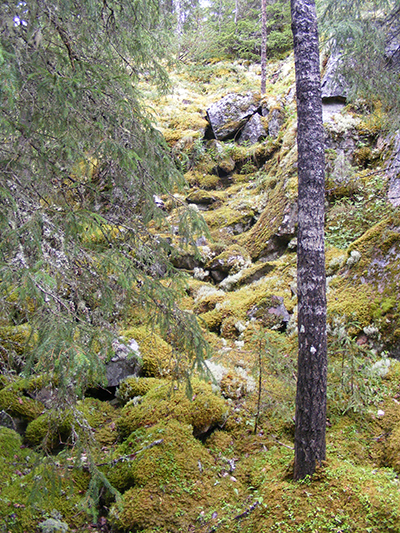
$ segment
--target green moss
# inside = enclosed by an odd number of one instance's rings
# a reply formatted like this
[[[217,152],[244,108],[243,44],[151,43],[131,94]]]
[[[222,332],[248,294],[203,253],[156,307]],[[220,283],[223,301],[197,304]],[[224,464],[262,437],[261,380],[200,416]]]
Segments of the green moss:
[[[223,291],[214,289],[214,290],[210,289],[209,291],[204,291],[204,293],[197,296],[193,309],[196,314],[203,314],[208,312],[214,310],[217,304],[222,302],[226,296]]]
[[[84,500],[84,493],[79,494],[78,490],[73,491],[73,478],[68,471],[55,467],[54,462],[47,464],[42,464],[24,476],[17,476],[9,480],[9,484],[2,490],[0,501],[0,515],[2,519],[1,526],[6,527],[5,531],[11,531],[15,533],[25,533],[29,531],[37,531],[38,524],[45,520],[55,509],[63,521],[67,523],[72,530],[87,531],[86,524],[91,520],[83,508]]]
[[[216,467],[214,459],[200,443],[193,438],[191,426],[172,420],[167,423],[161,422],[151,428],[135,432],[117,451],[121,454],[137,454],[134,459],[126,462],[125,469],[129,465],[130,475],[129,482],[131,486],[123,495],[121,505],[112,507],[110,518],[113,526],[124,531],[188,531],[210,520],[214,510],[221,516],[232,513],[230,502],[235,498],[240,497],[243,490],[241,483],[227,475],[220,475],[221,469]],[[150,448],[145,448],[155,442],[160,443]],[[209,525],[215,525],[217,521],[211,520]]]
[[[128,377],[120,384],[117,395],[118,399],[122,402],[125,403],[134,398],[143,396],[147,394],[152,388],[158,387],[167,383],[167,381],[163,379],[153,378],[148,378]]]
[[[18,433],[11,429],[3,427],[0,427],[0,466],[2,474],[0,484],[0,495],[3,491],[10,483],[10,480],[16,476],[20,475],[21,476],[30,472],[38,458],[35,452],[22,446],[22,438]]]
[[[398,293],[397,281],[400,276],[400,216],[395,213],[391,216],[385,218],[365,232],[362,236],[350,245],[347,251],[350,256],[346,264],[343,264],[338,276],[330,282],[330,290],[328,294],[328,310],[335,315],[352,316],[358,320],[361,328],[373,323],[379,330],[386,349],[395,355],[400,353],[400,348],[396,334],[400,317],[400,297]]]
[[[245,248],[241,247],[237,245],[232,245],[226,249],[221,253],[209,261],[209,262],[206,266],[206,268],[211,270],[216,269],[225,273],[225,274],[238,272],[243,268],[251,263],[249,255]]]
[[[21,418],[28,421],[33,420],[40,415],[44,408],[43,404],[24,395],[22,390],[16,390],[12,387],[8,386],[0,391],[0,410],[4,410],[11,416]]]
[[[345,320],[351,317],[354,325],[350,333],[353,335],[358,333],[364,327],[369,325],[373,320],[376,307],[375,293],[372,287],[367,284],[356,286],[342,284],[342,280],[338,280],[336,284],[340,285],[336,288],[335,283],[331,283],[331,288],[328,294],[328,317],[332,318],[335,317],[343,318]]]
[[[168,383],[152,389],[145,395],[139,405],[128,405],[123,408],[118,422],[118,426],[123,436],[127,436],[133,431],[142,426],[153,425],[159,420],[168,420],[173,419],[193,426],[193,435],[202,435],[212,428],[224,423],[227,411],[227,407],[222,399],[212,392],[211,387],[208,383],[193,381],[192,386],[194,395],[189,399],[183,386],[177,388]]]
[[[204,205],[209,205],[218,203],[219,198],[216,194],[208,191],[205,191],[201,189],[197,189],[192,191],[187,195],[186,200],[188,203],[192,203]]]
[[[93,435],[97,442],[103,446],[114,444],[117,439],[117,435],[115,423],[119,413],[109,404],[93,398],[87,398],[81,401],[78,401],[75,407],[70,409],[48,411],[29,423],[25,435],[25,440],[29,445],[36,446],[42,445],[44,449],[51,450],[56,448],[62,443],[67,442],[73,429],[76,434],[82,434],[90,427]]]
[[[283,303],[288,311],[292,311],[296,302],[292,297],[292,286],[296,279],[296,272],[294,267],[296,259],[286,257],[281,260],[269,263],[267,269],[269,273],[259,280],[246,286],[241,287],[235,291],[227,293],[223,299],[218,298],[215,308],[205,313],[201,313],[201,303],[197,307],[201,323],[205,324],[209,331],[219,332],[222,324],[228,317],[232,317],[229,323],[234,324],[239,321],[246,323],[253,317],[268,325],[265,327],[272,327],[278,324],[281,318],[268,310],[281,305],[278,297],[283,298]]]
[[[291,202],[287,197],[282,184],[267,192],[268,195],[267,204],[256,224],[245,234],[239,237],[238,242],[247,249],[253,261],[255,261],[262,257],[268,256],[270,252],[270,240],[278,231],[283,221],[285,213]]]
[[[185,178],[188,183],[191,187],[199,187],[205,190],[215,190],[220,180],[219,176],[215,174],[211,174],[207,172],[203,172],[194,170],[191,170],[185,174]]]
[[[254,212],[249,206],[240,211],[225,205],[215,210],[204,212],[203,217],[211,231],[217,232],[217,236],[221,229],[228,229],[235,234],[240,234],[247,230],[253,222]]]
[[[262,459],[257,461],[254,470],[255,477],[252,481],[267,504],[264,509],[262,505],[246,519],[242,521],[242,529],[246,531],[278,531],[284,533],[296,531],[317,531],[323,533],[335,531],[357,532],[361,531],[388,532],[395,533],[400,528],[400,499],[398,484],[392,472],[369,467],[354,466],[347,462],[329,458],[325,467],[317,472],[312,483],[295,483],[285,480],[285,461],[279,461],[285,453],[275,448],[268,451]]]
[[[141,326],[128,329],[121,332],[121,336],[128,341],[133,339],[138,343],[140,351],[140,356],[142,360],[142,368],[143,374],[147,377],[165,377],[172,373],[175,363],[175,358],[173,352],[172,347],[153,331],[145,327]]]
[[[25,434],[25,440],[29,445],[34,446],[42,445],[45,449],[50,450],[55,448],[67,440],[71,432],[72,413],[70,412],[51,411],[41,415],[30,423],[27,428]]]
[[[32,332],[32,328],[27,324],[23,324],[18,326],[8,326],[0,327],[0,345],[7,351],[11,351],[16,353],[20,355],[24,354],[26,350],[33,347],[34,343],[34,336]]]

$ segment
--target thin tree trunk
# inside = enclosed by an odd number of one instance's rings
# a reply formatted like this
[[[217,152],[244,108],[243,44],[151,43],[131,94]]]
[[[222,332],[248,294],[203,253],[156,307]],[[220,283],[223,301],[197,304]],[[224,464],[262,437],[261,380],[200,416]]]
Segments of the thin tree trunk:
[[[295,456],[294,479],[298,480],[314,473],[315,469],[325,458],[327,349],[326,336],[326,293],[324,235],[324,205],[325,197],[324,168],[325,164],[324,151],[317,20],[314,0],[291,0],[292,28],[294,40],[298,121],[297,143],[298,147],[298,330],[299,344],[295,428]]]
[[[261,95],[264,95],[266,92],[266,56],[267,38],[266,15],[266,0],[261,0],[261,13],[262,17],[261,40]]]
[[[234,20],[235,28],[235,32],[237,31],[237,27],[239,12],[239,0],[235,0],[235,15]]]

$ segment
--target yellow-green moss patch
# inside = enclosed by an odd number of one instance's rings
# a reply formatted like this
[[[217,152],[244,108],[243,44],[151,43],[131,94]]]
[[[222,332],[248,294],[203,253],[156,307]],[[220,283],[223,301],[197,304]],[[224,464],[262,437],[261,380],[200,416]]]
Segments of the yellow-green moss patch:
[[[169,383],[151,389],[143,398],[142,402],[138,405],[128,405],[123,408],[118,422],[118,426],[122,434],[126,436],[141,426],[154,425],[157,421],[173,419],[193,426],[193,435],[202,435],[212,428],[224,424],[225,419],[228,409],[223,399],[213,393],[209,384],[203,382],[193,381],[192,397],[189,399],[183,384],[178,388]]]

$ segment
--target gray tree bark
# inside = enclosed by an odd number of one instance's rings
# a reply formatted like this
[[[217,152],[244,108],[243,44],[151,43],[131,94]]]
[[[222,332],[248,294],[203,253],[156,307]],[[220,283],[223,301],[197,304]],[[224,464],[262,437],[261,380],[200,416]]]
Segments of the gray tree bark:
[[[325,458],[327,354],[326,329],[326,287],[324,242],[325,160],[324,153],[322,111],[317,20],[314,0],[291,0],[292,30],[294,39],[298,124],[297,142],[298,148],[298,328],[299,344],[295,426],[295,456],[294,479],[298,480],[314,473],[315,469]]]
[[[266,57],[267,37],[266,14],[266,0],[261,0],[261,13],[262,17],[261,40],[261,95],[264,95],[266,92]]]

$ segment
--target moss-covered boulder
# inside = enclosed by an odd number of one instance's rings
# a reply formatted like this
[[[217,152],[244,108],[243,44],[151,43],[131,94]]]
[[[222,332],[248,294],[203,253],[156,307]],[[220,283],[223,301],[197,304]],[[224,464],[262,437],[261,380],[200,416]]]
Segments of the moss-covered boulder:
[[[210,520],[214,510],[218,509],[214,518],[232,498],[239,495],[243,489],[241,483],[231,476],[221,476],[220,470],[216,468],[214,459],[198,440],[193,437],[191,426],[174,420],[167,422],[162,421],[148,429],[138,429],[118,448],[118,453],[126,456],[125,464],[119,471],[114,467],[110,473],[110,480],[124,490],[128,483],[131,487],[124,492],[121,503],[111,509],[110,517],[113,527],[119,531],[194,531],[204,526],[205,519]],[[217,521],[211,520],[211,525],[216,525]]]
[[[76,434],[83,434],[89,430],[99,445],[104,446],[109,446],[115,443],[118,437],[115,424],[118,414],[115,408],[108,403],[92,398],[87,398],[78,402],[73,408],[57,410],[50,410],[44,413],[28,424],[25,434],[25,442],[32,446],[42,446],[48,450],[52,450],[56,448],[67,441],[71,435],[72,431]]]
[[[144,326],[138,326],[121,331],[121,336],[127,341],[135,340],[139,347],[140,357],[142,360],[142,371],[144,376],[151,377],[164,377],[171,374],[175,365],[175,356],[172,347],[155,332]]]
[[[250,265],[251,261],[249,254],[245,249],[236,245],[234,245],[229,247],[211,260],[209,262],[205,267],[210,271],[212,276],[215,281],[219,282],[230,274],[236,273]]]
[[[24,354],[26,350],[33,347],[35,340],[35,336],[30,325],[28,324],[23,324],[16,326],[6,326],[0,327],[0,346],[2,347],[1,354],[9,352],[19,355]]]
[[[192,203],[201,206],[208,206],[218,203],[219,199],[217,195],[207,191],[199,189],[197,190],[193,190],[187,195],[186,200],[188,203]]]
[[[152,378],[148,378],[128,377],[121,383],[116,394],[118,398],[121,403],[126,403],[131,399],[140,397],[145,396],[148,392],[154,388],[160,386],[165,385],[169,382],[164,379]]]
[[[227,406],[222,398],[213,393],[210,385],[200,381],[193,381],[191,397],[189,397],[183,385],[178,387],[169,382],[153,388],[144,396],[141,403],[137,405],[128,404],[121,410],[121,416],[118,421],[118,426],[123,436],[127,436],[139,427],[153,425],[160,420],[169,420],[173,419],[193,426],[193,435],[198,436],[203,435],[211,429],[218,426],[223,426],[228,411]]]
[[[238,235],[248,230],[254,224],[254,211],[249,206],[245,206],[240,210],[224,205],[214,210],[205,212],[203,217],[211,231],[211,234],[218,239],[221,234]]]
[[[24,379],[19,379],[4,387],[0,392],[0,410],[4,411],[13,418],[17,419],[21,419],[26,422],[32,421],[42,413],[44,409],[43,403],[28,396],[29,381]]]
[[[253,261],[263,258],[265,260],[273,260],[280,256],[286,251],[288,243],[295,237],[297,229],[297,204],[293,196],[286,191],[284,182],[280,182],[273,189],[269,189],[266,193],[267,197],[265,201],[266,205],[261,215],[254,226],[246,233],[239,237],[238,242],[247,249]]]
[[[371,228],[358,239],[351,244],[347,251],[349,257],[338,272],[338,276],[330,282],[328,296],[328,314],[331,318],[338,317],[344,317],[352,322],[352,333],[356,334],[366,328],[372,326],[378,329],[382,340],[383,347],[388,350],[390,355],[396,358],[400,358],[400,295],[398,289],[398,280],[400,276],[400,215],[396,213],[386,218]]]

